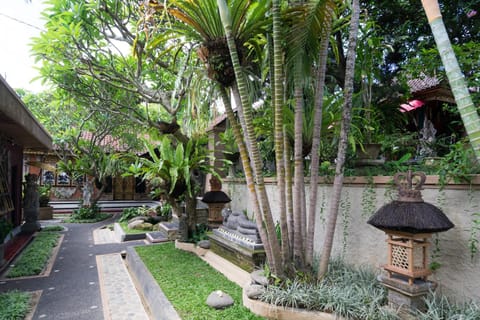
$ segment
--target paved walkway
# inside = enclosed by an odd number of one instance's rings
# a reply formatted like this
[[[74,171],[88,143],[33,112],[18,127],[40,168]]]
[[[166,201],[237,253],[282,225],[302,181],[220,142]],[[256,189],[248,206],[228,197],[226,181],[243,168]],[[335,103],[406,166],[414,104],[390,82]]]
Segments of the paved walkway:
[[[49,272],[45,273],[43,276],[9,280],[4,278],[0,279],[0,292],[16,289],[23,291],[40,291],[41,294],[32,319],[52,319],[99,320],[104,319],[119,320],[136,319],[141,320],[150,318],[145,310],[120,254],[128,246],[143,244],[143,241],[130,241],[126,243],[116,243],[111,231],[101,227],[113,223],[113,218],[106,221],[94,224],[61,224],[67,228],[57,254]]]

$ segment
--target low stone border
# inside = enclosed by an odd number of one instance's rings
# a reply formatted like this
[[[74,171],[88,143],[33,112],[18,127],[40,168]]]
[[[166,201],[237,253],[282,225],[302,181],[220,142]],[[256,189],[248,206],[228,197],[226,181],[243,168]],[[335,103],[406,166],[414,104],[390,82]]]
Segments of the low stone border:
[[[155,320],[182,320],[178,314],[164,294],[163,292],[137,253],[134,246],[127,247],[126,262],[127,267],[138,290],[144,302]]]
[[[135,240],[141,240],[146,238],[146,231],[145,233],[131,234],[127,234],[120,225],[119,223],[114,223],[114,229],[115,237],[119,243],[120,242]]]
[[[308,311],[303,309],[293,308],[289,308],[268,304],[264,302],[258,300],[254,300],[247,297],[245,293],[245,287],[243,290],[243,305],[247,308],[252,312],[260,316],[264,317],[268,319],[285,320],[289,320],[293,319],[298,320],[343,320],[344,318],[335,315],[330,313],[326,313],[317,311]]]

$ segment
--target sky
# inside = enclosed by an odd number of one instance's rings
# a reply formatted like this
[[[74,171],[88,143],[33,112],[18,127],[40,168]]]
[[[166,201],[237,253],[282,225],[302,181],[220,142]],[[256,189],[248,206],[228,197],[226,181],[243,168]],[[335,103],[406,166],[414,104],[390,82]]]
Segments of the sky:
[[[40,79],[33,82],[30,81],[38,75],[38,71],[34,69],[34,58],[31,57],[29,44],[31,38],[39,35],[45,21],[41,19],[41,12],[44,8],[43,0],[0,0],[0,73],[11,87],[15,89],[20,88],[35,92],[39,92],[43,90]]]

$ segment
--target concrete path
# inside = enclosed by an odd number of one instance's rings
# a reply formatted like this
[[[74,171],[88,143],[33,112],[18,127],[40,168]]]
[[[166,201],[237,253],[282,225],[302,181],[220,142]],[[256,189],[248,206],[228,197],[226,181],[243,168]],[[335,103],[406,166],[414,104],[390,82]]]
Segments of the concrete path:
[[[51,268],[51,272],[42,276],[9,280],[4,278],[0,279],[0,293],[15,289],[23,291],[42,291],[32,319],[53,319],[97,320],[106,319],[116,320],[139,319],[149,319],[133,283],[124,264],[120,254],[128,246],[143,244],[143,241],[131,241],[124,243],[116,243],[111,232],[107,229],[99,229],[103,226],[113,223],[113,218],[108,221],[92,224],[62,224],[68,229],[63,232],[64,237]]]

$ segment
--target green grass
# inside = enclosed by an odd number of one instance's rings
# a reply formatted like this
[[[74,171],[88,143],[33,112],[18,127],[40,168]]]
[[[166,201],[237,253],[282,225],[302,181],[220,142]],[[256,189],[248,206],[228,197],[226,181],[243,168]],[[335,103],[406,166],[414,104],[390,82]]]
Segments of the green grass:
[[[195,255],[191,253],[176,249],[173,243],[169,243],[160,245],[140,247],[135,248],[166,296],[177,311],[182,319],[187,320],[212,320],[219,319],[223,320],[252,319],[264,319],[257,316],[244,307],[242,301],[242,288],[229,280],[224,276]],[[222,310],[216,310],[207,306],[206,301],[209,294],[216,290],[221,290],[227,293],[234,299],[235,303],[232,307]]]
[[[30,307],[31,293],[16,291],[9,291],[11,292],[0,293],[0,320],[21,320],[25,318],[29,311]]]
[[[128,222],[124,221],[125,222],[118,222],[119,224],[126,234],[141,234],[152,231],[150,230],[146,230],[132,229],[128,228]]]
[[[42,228],[42,231],[45,232],[51,232],[58,231],[60,232],[65,230],[65,228],[63,226],[59,225],[50,225],[52,226],[47,226]]]
[[[55,232],[47,232],[43,231],[38,233],[29,245],[24,250],[15,261],[13,266],[8,270],[7,275],[8,278],[12,278],[38,275],[43,271],[52,253],[53,249],[57,244],[61,233]]]
[[[97,213],[94,218],[88,219],[80,219],[76,217],[75,218],[75,214],[70,215],[70,217],[65,219],[64,218],[64,222],[69,223],[94,223],[98,222],[103,221],[113,216],[111,215],[113,214],[105,213]]]

